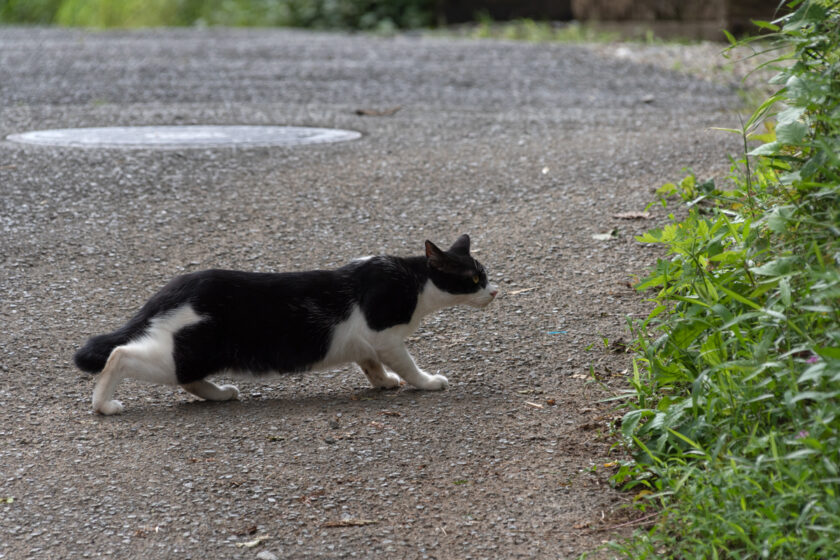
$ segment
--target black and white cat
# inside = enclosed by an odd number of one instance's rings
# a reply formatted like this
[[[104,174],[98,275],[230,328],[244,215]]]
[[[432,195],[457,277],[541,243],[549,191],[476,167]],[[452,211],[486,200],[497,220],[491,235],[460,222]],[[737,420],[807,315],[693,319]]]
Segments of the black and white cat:
[[[238,398],[239,390],[232,385],[218,386],[204,378],[223,372],[241,373],[298,372],[326,368],[350,362],[358,364],[374,387],[394,388],[404,381],[423,390],[444,390],[449,383],[443,375],[430,375],[417,367],[403,341],[416,330],[423,317],[442,308],[462,304],[485,308],[496,296],[499,289],[488,281],[484,267],[469,254],[470,238],[463,234],[446,252],[426,240],[426,256],[405,258],[384,256],[360,258],[338,269],[285,273],[257,273],[211,269],[177,277],[152,297],[124,326],[112,333],[93,337],[74,355],[75,364],[83,371],[100,374],[92,396],[93,411],[106,415],[120,413],[124,406],[113,398],[116,387],[123,378],[179,386],[203,399],[221,401]]]

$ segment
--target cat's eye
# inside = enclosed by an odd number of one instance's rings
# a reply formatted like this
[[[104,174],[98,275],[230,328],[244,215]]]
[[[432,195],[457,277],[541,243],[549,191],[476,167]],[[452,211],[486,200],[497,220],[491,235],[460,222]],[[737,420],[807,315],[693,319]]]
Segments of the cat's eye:
[[[477,275],[473,275],[472,278],[473,283],[478,284],[480,280],[480,277]]]

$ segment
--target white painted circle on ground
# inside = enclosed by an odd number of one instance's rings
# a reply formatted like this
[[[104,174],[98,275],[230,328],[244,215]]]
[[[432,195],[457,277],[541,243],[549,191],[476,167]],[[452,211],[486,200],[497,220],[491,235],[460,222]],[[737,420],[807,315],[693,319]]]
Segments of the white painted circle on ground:
[[[218,125],[186,125],[182,126],[141,126],[61,129],[32,131],[7,136],[8,141],[49,146],[88,147],[159,148],[290,146],[347,141],[362,137],[359,132],[347,130],[323,128],[282,126]]]

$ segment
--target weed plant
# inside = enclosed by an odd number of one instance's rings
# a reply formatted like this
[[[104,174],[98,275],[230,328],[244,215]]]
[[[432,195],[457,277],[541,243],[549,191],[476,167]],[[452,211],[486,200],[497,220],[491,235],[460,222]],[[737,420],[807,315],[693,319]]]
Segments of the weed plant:
[[[686,203],[688,212],[637,239],[666,246],[668,253],[637,287],[653,294],[654,308],[645,320],[633,325],[636,351],[632,374],[632,399],[620,431],[636,460],[617,471],[613,481],[637,493],[639,509],[659,508],[658,524],[613,547],[630,558],[840,558],[840,252],[840,0],[796,0],[787,4],[791,13],[774,22],[760,22],[782,54],[771,62],[782,69],[772,81],[779,88],[736,132],[744,138],[744,154],[731,160],[731,174],[723,180],[700,182],[692,175],[660,189],[663,205],[676,196]]]

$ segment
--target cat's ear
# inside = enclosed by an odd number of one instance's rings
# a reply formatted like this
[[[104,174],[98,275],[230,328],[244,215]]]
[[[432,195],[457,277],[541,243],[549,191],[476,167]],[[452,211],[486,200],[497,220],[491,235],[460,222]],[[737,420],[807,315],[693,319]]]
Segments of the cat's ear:
[[[426,255],[430,267],[446,272],[453,268],[453,264],[451,258],[443,251],[430,241],[426,239],[425,243]]]
[[[470,245],[470,239],[467,234],[463,234],[456,240],[454,244],[450,247],[449,252],[466,256],[469,255]]]
[[[438,248],[435,244],[428,240],[425,240],[425,250],[427,258],[431,260],[435,259],[439,259],[445,256],[442,250]]]

